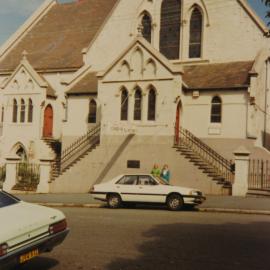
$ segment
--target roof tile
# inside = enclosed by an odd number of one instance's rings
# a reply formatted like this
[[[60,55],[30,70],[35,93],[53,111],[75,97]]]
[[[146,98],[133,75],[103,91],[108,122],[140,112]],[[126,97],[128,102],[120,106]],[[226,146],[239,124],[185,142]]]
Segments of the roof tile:
[[[40,70],[80,68],[83,64],[82,49],[88,46],[91,42],[118,0],[82,0],[73,3],[59,4],[54,5],[18,43],[6,56],[0,63],[0,71],[9,71],[14,70],[19,63],[22,57],[22,52],[25,50],[28,54],[28,58],[32,65],[36,70]]]

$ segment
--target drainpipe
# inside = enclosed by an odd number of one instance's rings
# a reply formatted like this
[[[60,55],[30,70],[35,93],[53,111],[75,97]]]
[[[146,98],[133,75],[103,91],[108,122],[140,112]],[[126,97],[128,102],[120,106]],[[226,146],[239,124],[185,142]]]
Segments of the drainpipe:
[[[264,115],[264,130],[263,145],[265,148],[266,144],[266,141],[267,137],[266,139],[267,129],[267,115],[268,103],[267,99],[268,95],[268,66],[269,60],[268,58],[265,62],[266,66],[265,71],[266,69],[265,84],[265,101],[264,112],[265,110]]]

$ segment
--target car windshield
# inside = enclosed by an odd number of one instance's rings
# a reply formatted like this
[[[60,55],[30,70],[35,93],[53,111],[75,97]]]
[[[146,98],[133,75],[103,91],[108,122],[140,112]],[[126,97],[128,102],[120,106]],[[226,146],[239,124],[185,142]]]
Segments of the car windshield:
[[[171,185],[169,183],[164,180],[160,177],[155,177],[155,179],[160,183],[158,184],[167,185]]]
[[[15,204],[19,202],[20,200],[13,196],[5,192],[1,191],[0,192],[0,208],[1,208]]]

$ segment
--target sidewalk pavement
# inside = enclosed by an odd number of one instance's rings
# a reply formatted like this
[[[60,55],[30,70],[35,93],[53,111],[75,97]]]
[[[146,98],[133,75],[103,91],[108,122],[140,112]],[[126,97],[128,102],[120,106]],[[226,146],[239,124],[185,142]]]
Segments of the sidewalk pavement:
[[[199,211],[204,212],[213,212],[234,213],[253,214],[257,214],[270,215],[270,198],[266,197],[243,197],[221,196],[217,196],[209,195],[204,203],[198,207]],[[25,201],[44,205],[54,207],[76,207],[95,208],[104,207],[104,203],[94,199],[91,194],[21,194],[16,196]]]

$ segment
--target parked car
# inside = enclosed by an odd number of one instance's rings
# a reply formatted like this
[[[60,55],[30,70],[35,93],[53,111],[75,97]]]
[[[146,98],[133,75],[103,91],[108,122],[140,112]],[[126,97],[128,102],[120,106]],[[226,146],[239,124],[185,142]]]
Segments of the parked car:
[[[185,205],[195,206],[202,203],[205,199],[201,191],[196,189],[170,185],[166,181],[161,178],[152,176],[151,174],[128,174],[124,175],[120,175],[114,178],[110,181],[106,183],[97,184],[92,187],[90,193],[93,194],[95,199],[106,201],[110,208],[116,208],[120,207],[122,203],[153,203],[166,204],[170,210],[179,210]]]
[[[1,190],[0,191],[0,269],[8,269],[14,266],[25,263],[44,252],[49,252],[57,245],[63,242],[69,231],[64,214],[58,210],[25,202]]]

